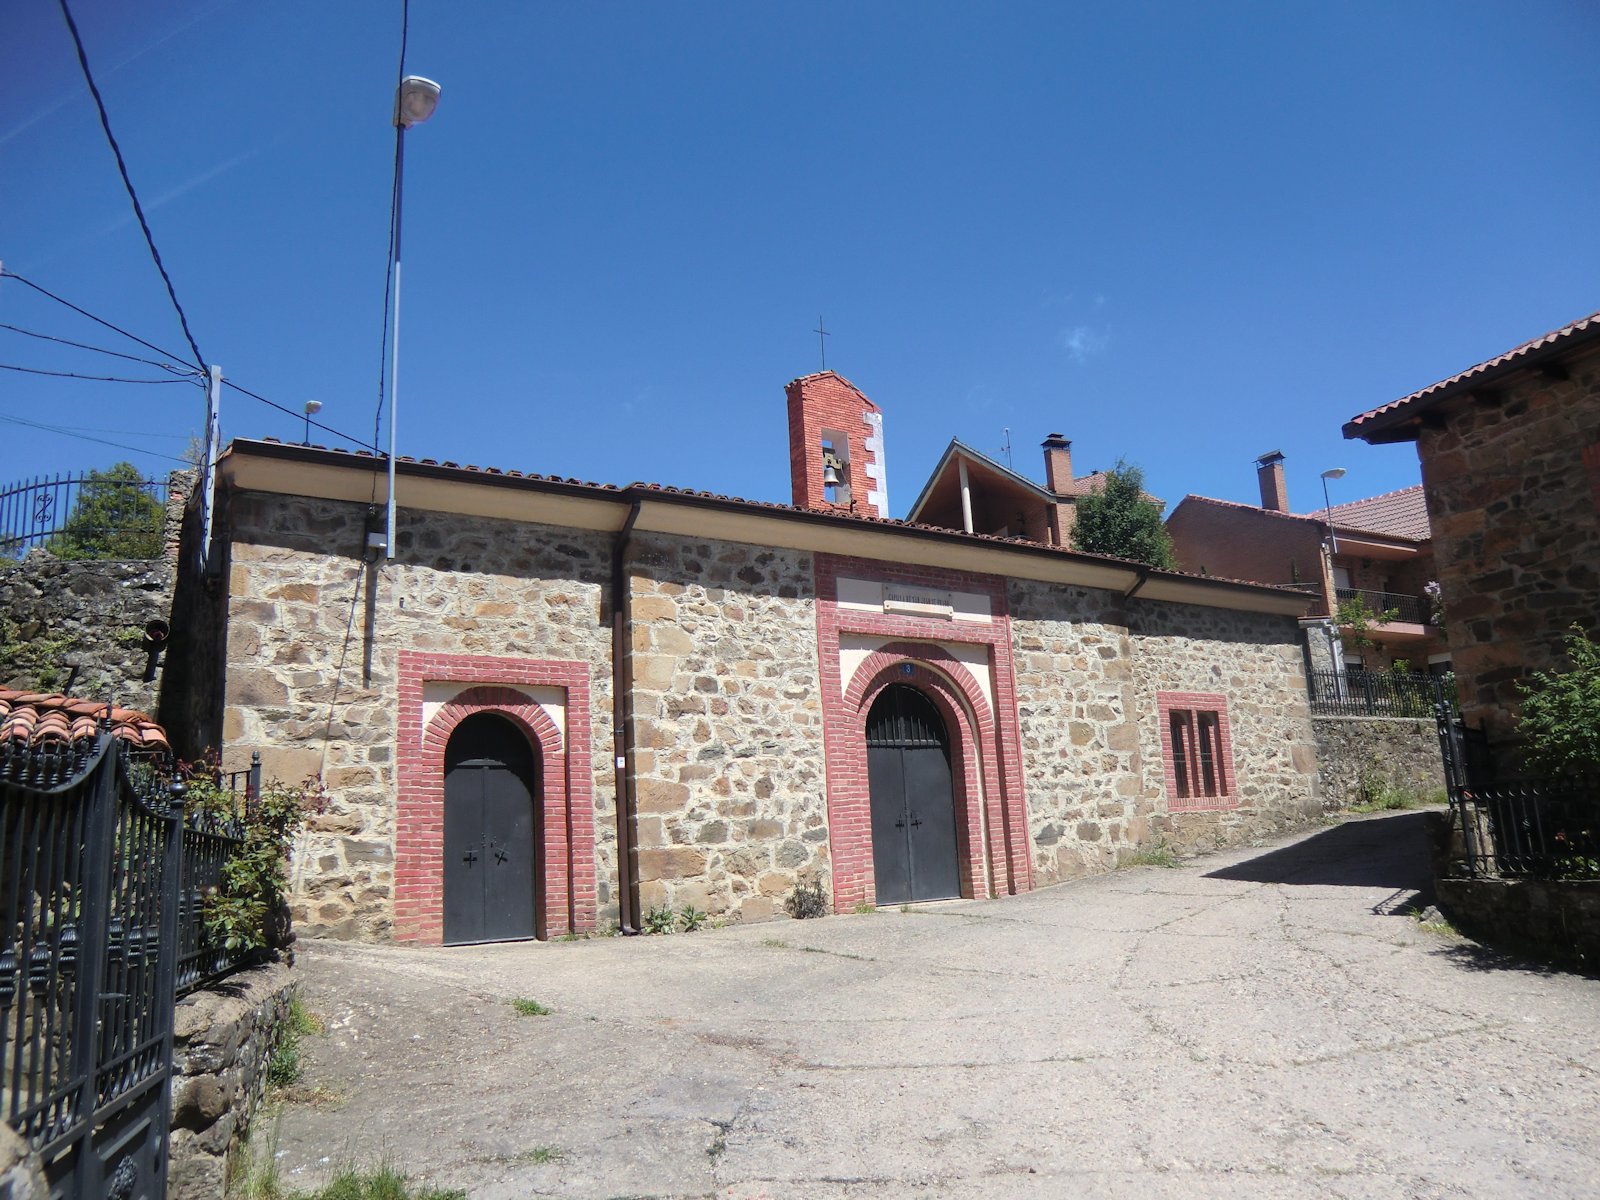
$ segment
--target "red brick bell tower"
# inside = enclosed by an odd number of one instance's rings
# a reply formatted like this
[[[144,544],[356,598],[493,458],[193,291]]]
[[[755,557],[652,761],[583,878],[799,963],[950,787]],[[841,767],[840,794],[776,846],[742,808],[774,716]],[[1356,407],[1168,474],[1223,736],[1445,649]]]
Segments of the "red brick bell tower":
[[[793,504],[806,508],[849,511],[864,516],[888,517],[888,510],[881,410],[851,383],[830,370],[798,378],[787,385]]]

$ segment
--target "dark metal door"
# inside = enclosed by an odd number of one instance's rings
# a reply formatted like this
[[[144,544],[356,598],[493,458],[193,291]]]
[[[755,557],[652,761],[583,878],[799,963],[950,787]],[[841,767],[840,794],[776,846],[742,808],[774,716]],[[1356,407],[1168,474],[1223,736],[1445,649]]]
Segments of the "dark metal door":
[[[930,700],[914,688],[898,684],[887,687],[874,702],[867,721],[868,765],[877,902],[883,904],[950,898],[960,895],[958,851],[948,736],[942,719]]]
[[[536,936],[535,877],[537,762],[525,736],[506,719],[484,712],[465,719],[452,734],[445,755],[443,939],[448,944],[524,939]]]

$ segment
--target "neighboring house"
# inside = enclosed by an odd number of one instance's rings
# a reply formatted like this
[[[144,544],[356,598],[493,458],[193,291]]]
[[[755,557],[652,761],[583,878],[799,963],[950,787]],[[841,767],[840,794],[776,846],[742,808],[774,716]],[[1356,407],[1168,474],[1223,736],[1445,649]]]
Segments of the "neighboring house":
[[[1415,441],[1431,520],[1449,640],[1466,723],[1484,728],[1493,746],[1514,741],[1520,684],[1531,672],[1564,668],[1563,639],[1574,624],[1593,636],[1600,628],[1600,313],[1595,313],[1349,421],[1343,433],[1373,444]]]
[[[1102,470],[1074,478],[1070,441],[1058,433],[1050,433],[1043,443],[1046,481],[1042,486],[953,438],[905,519],[910,523],[1007,538],[1023,538],[1049,545],[1070,547],[1078,499],[1103,489],[1107,476]],[[1148,496],[1157,506],[1163,502]]]
[[[1294,586],[1317,597],[1310,616],[1334,620],[1357,604],[1373,615],[1364,634],[1347,622],[1340,626],[1346,668],[1387,669],[1403,663],[1415,672],[1443,673],[1450,669],[1449,647],[1435,621],[1426,587],[1436,573],[1422,485],[1338,505],[1314,514],[1289,513],[1282,453],[1274,451],[1257,459],[1260,507],[1189,494],[1177,506],[1166,522],[1181,569],[1204,575]]]
[[[827,371],[788,384],[792,506],[649,485],[611,486],[426,460],[398,462],[396,556],[383,560],[385,460],[368,455],[268,442],[235,441],[219,462],[219,568],[183,630],[195,667],[186,743],[222,745],[228,764],[259,748],[270,776],[324,775],[330,799],[298,849],[296,927],[306,933],[451,942],[557,935],[684,905],[739,920],[774,917],[798,883],[820,882],[835,912],[866,904],[1011,894],[1112,865],[1141,845],[1232,845],[1313,818],[1320,810],[1298,621],[1306,598],[1289,590],[1186,576],[1043,544],[888,520],[881,413],[851,383]]]

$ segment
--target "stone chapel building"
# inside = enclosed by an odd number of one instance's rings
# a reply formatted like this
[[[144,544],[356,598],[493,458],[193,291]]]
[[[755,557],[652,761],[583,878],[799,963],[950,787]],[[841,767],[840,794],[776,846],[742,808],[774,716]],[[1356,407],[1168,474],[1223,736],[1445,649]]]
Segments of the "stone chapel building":
[[[544,937],[639,922],[660,904],[753,921],[776,916],[797,884],[819,881],[835,913],[866,904],[1010,895],[1110,866],[1138,847],[1228,845],[1307,820],[1321,811],[1298,625],[1307,597],[1285,589],[1165,572],[1036,540],[888,520],[883,415],[852,383],[825,371],[787,386],[793,504],[772,504],[643,484],[620,487],[421,459],[397,463],[395,557],[382,558],[386,461],[367,455],[265,441],[234,441],[219,463],[218,558],[208,584],[182,599],[192,708],[179,741],[220,746],[229,765],[259,749],[270,777],[324,776],[330,801],[296,848],[296,923],[307,934],[452,942]]]

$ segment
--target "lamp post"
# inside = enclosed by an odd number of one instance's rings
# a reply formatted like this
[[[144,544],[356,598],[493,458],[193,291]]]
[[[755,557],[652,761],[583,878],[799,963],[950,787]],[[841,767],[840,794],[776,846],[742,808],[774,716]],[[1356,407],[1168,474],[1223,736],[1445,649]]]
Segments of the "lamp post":
[[[304,444],[309,446],[309,433],[311,417],[320,412],[323,406],[319,401],[312,400],[305,402],[303,408],[305,420]]]
[[[401,280],[401,250],[404,144],[406,130],[431,118],[442,90],[437,82],[418,76],[406,76],[400,81],[395,98],[396,158],[394,193],[394,237],[392,249],[392,266],[394,285],[390,383],[390,417],[387,513],[385,555],[391,560],[395,555],[395,526],[396,442]]]
[[[1337,544],[1336,535],[1331,517],[1331,507],[1328,488],[1328,481],[1342,479],[1346,474],[1346,470],[1342,468],[1331,468],[1321,473],[1325,499],[1325,514],[1328,526],[1329,541],[1331,548],[1330,556],[1337,553]]]
[[[1342,479],[1346,474],[1345,468],[1332,468],[1321,472],[1325,503],[1325,517],[1328,527],[1328,548],[1325,559],[1326,565],[1325,586],[1328,590],[1327,601],[1330,624],[1326,626],[1330,659],[1335,664],[1340,664],[1342,640],[1333,621],[1337,619],[1338,605],[1337,586],[1333,575],[1334,565],[1333,558],[1337,551],[1337,542],[1331,515],[1331,504],[1328,487],[1329,480]],[[1336,697],[1343,700],[1346,696],[1348,686],[1345,671],[1336,668],[1333,678]]]

